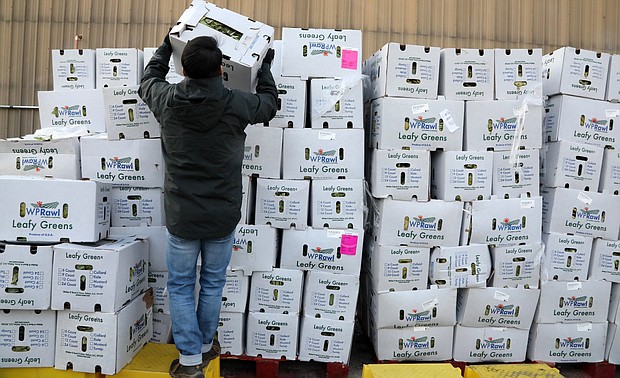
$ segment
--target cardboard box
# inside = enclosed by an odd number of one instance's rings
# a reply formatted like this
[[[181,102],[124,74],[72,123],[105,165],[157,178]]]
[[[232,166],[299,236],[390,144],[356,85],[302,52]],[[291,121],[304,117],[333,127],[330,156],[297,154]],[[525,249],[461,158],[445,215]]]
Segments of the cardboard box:
[[[372,241],[370,246],[365,252],[364,256],[367,260],[367,267],[373,289],[377,292],[420,290],[428,288],[428,272],[430,260],[430,248],[426,247],[384,246]]]
[[[504,49],[496,48],[494,52],[495,60],[495,99],[502,100],[510,100],[528,97],[541,98],[542,94],[542,49]]]
[[[181,74],[176,72],[176,68],[174,63],[174,59],[171,55],[169,62],[169,71],[166,77],[166,81],[170,83],[178,83],[182,81],[185,77]],[[145,47],[143,51],[144,68],[146,69],[146,67],[157,49],[156,47]]]
[[[520,198],[502,199],[492,197],[490,200],[476,201],[472,202],[470,211],[465,213],[465,233],[462,240],[462,244],[477,243],[488,244],[494,246],[510,246],[539,243],[541,239],[541,215],[543,206],[541,197],[525,197]]]
[[[545,110],[544,138],[546,142],[562,140],[605,148],[609,146],[616,149],[620,149],[620,128],[612,127],[620,115],[620,104],[565,95],[552,96],[546,101]]]
[[[620,333],[618,330],[618,325],[613,323],[609,323],[606,341],[605,354],[605,360],[612,364],[616,365],[620,364]]]
[[[233,271],[229,269],[226,273],[226,283],[223,290],[222,299],[221,312],[240,313],[246,313],[248,302],[248,297],[250,289],[250,276],[244,275],[242,271]],[[197,293],[198,295],[199,286]]]
[[[143,224],[147,226],[161,226],[165,225],[164,203],[164,197],[163,188],[114,187],[111,192],[112,204],[111,225],[115,227],[138,227]]]
[[[285,129],[284,134],[283,161],[283,179],[340,179],[344,178],[351,179],[364,179],[364,129]]]
[[[484,101],[470,101],[466,103],[465,122],[463,149],[469,151],[491,150],[496,151],[505,151],[523,148],[536,149],[542,148],[542,134],[544,114],[543,102],[539,99],[530,101],[512,100]]]
[[[365,203],[365,181],[361,179],[342,179],[340,180],[313,180],[311,185],[310,206],[310,225],[315,228],[319,228],[324,227],[338,229],[364,229],[365,214],[367,210]]]
[[[255,180],[250,176],[242,176],[242,192],[241,213],[240,224],[249,223],[254,223],[254,217],[256,197],[256,184]]]
[[[510,288],[472,288],[459,290],[457,300],[457,322],[461,325],[467,327],[505,327],[526,330],[530,329],[540,294],[538,289]]]
[[[610,54],[575,48],[568,46],[558,49],[542,57],[543,79],[544,95],[549,96],[559,93],[585,97],[602,100],[605,98],[610,58]]]
[[[542,216],[544,232],[553,232],[573,234],[592,237],[598,237],[615,241],[618,237],[618,230],[620,226],[620,217],[614,215],[620,207],[620,196],[590,192],[583,192],[578,190],[558,188],[545,188],[541,191],[543,195],[543,207]]]
[[[272,64],[271,71],[274,77],[278,91],[277,110],[276,114],[273,119],[266,123],[269,127],[290,128],[305,128],[306,107],[307,85],[307,81],[299,78],[277,76],[275,67],[280,58],[278,55],[278,50],[276,50],[276,55]],[[274,41],[274,47],[276,44],[279,41]]]
[[[256,204],[255,223],[258,225],[271,225],[272,227],[288,229],[292,227],[299,229],[306,229],[308,222],[310,184],[310,180],[288,180],[266,179],[259,178],[257,181],[256,196]]]
[[[0,140],[0,174],[4,175],[43,176],[48,176],[65,179],[81,179],[80,152],[80,147],[79,138],[75,137],[43,141],[39,140],[16,139]]]
[[[379,329],[384,328],[425,327],[452,326],[456,325],[456,304],[457,290],[452,288],[445,288],[439,289],[435,286],[430,289],[409,291],[376,293],[372,290],[367,291],[368,299],[368,305],[375,327]]]
[[[55,310],[67,310],[91,312],[95,311],[110,312],[115,312],[132,299],[140,295],[148,286],[148,269],[147,264],[149,243],[147,239],[126,238],[117,240],[111,239],[106,239],[92,245],[82,245],[66,243],[53,246],[54,257],[52,283],[52,295],[51,308]]]
[[[143,51],[135,48],[96,48],[96,62],[97,66],[96,73],[96,88],[116,87],[139,85],[144,71],[144,56]]]
[[[611,283],[603,281],[575,281],[569,282],[547,281],[542,281],[539,305],[537,309],[534,321],[538,323],[579,323],[590,322],[594,323],[606,321],[608,316],[609,302],[611,287]]]
[[[249,125],[245,130],[246,135],[242,167],[242,174],[247,175],[254,175],[259,177],[281,179],[282,152],[283,130],[275,127],[264,127],[260,125]]]
[[[541,272],[541,278],[546,281],[550,280],[559,281],[585,281],[587,278],[592,248],[593,239],[588,237],[550,232],[552,233],[544,233],[542,239],[545,246],[545,252],[542,259]]]
[[[280,40],[274,40],[271,47],[275,53],[274,59],[271,65],[271,72],[277,83],[277,79],[282,77],[282,61],[283,63],[282,54],[282,48],[283,42],[280,38]]]
[[[610,62],[608,72],[607,85],[605,99],[606,101],[615,102],[620,102],[620,55],[616,54],[610,54]]]
[[[542,243],[535,243],[537,244],[497,247],[490,247],[493,264],[493,273],[490,279],[490,286],[497,287],[512,287],[523,286],[531,288],[537,288],[539,283],[541,264],[546,245]]]
[[[337,362],[347,364],[350,358],[354,329],[355,321],[341,321],[302,316],[300,321],[299,352],[298,360],[304,361]]]
[[[440,326],[436,327],[421,327],[391,328],[374,329],[370,334],[375,351],[378,360],[397,361],[446,361],[452,359],[452,350],[454,326]]]
[[[106,132],[102,89],[85,89],[77,91],[67,91],[63,90],[55,91],[37,91],[39,109],[40,129],[44,129],[52,127],[68,127],[78,129],[83,129],[85,133],[89,132],[93,133]]]
[[[337,274],[328,272],[316,271],[309,271],[306,276],[303,293],[303,314],[307,317],[326,319],[351,322],[355,321],[356,308],[359,289],[359,277],[346,274]]]
[[[495,80],[495,52],[493,49],[451,48],[441,48],[440,55],[439,94],[445,96],[447,100],[466,100],[473,101],[491,100],[494,98]]]
[[[488,246],[484,244],[472,244],[467,246],[445,247],[436,247],[431,251],[431,255],[429,271],[429,279],[432,284],[441,287],[452,287],[456,288],[477,287],[486,287],[486,281],[490,276],[492,269],[491,258]]]
[[[96,78],[95,74],[96,68],[96,59],[95,50],[89,49],[52,49],[53,90],[75,90],[96,89]]]
[[[148,287],[152,289],[154,301],[153,302],[153,313],[158,313],[163,314],[170,315],[170,309],[168,292],[167,288],[168,276],[168,272],[166,271],[157,272],[153,271],[148,271]]]
[[[31,368],[54,367],[54,357],[56,341],[56,311],[6,310],[0,311],[0,352],[2,356],[0,360],[0,368]]]
[[[303,281],[303,271],[286,269],[275,268],[270,272],[256,272],[252,274],[252,281],[249,296],[249,304],[248,311],[266,313],[299,314],[301,309]]]
[[[370,180],[370,189],[373,197],[378,198],[386,198],[390,197],[394,199],[407,201],[413,199],[424,202],[429,200],[430,184],[430,152],[419,150],[410,151],[404,150],[396,151],[373,149],[371,153],[371,164],[369,182]]]
[[[377,99],[371,102],[370,117],[371,146],[376,149],[397,150],[405,149],[410,150],[432,150],[441,149],[445,151],[462,151],[463,129],[465,117],[465,101],[415,99],[399,98],[391,98],[387,97]]]
[[[268,50],[271,46],[274,38],[274,28],[272,27],[211,3],[200,0],[193,0],[170,31],[170,38],[172,46],[176,72],[182,74],[181,54],[188,41],[200,36],[210,36],[215,38],[223,55],[222,70],[223,83],[226,87],[248,91],[254,91],[257,81],[257,73]]]
[[[455,329],[454,338],[455,342],[453,352],[453,359],[456,361],[471,362],[524,362],[526,355],[528,336],[528,330],[512,328],[490,327],[475,328],[456,325]]]
[[[246,313],[237,313],[221,312],[217,329],[216,334],[217,339],[220,343],[221,353],[225,355],[241,356],[245,353],[246,319]]]
[[[468,201],[489,199],[491,195],[493,164],[493,153],[485,151],[471,151],[467,152],[447,151],[436,151],[431,156],[432,160],[431,165],[431,190],[432,198],[448,201]]]
[[[613,323],[620,324],[620,284],[612,283],[608,316],[608,322]]]
[[[386,44],[365,61],[363,67],[364,74],[370,77],[370,84],[369,99],[375,99],[381,97],[402,97],[415,98],[436,99],[438,90],[439,78],[440,49],[436,47],[430,47],[396,43],[392,42]]]
[[[360,229],[339,230],[331,229],[314,229],[309,227],[305,230],[298,230],[292,229],[283,231],[282,240],[282,252],[280,258],[280,267],[288,269],[315,270],[359,276],[361,268],[362,251],[364,232]]]
[[[150,226],[148,227],[143,225],[139,227],[110,227],[110,238],[118,238],[124,236],[129,236],[149,239],[149,258],[148,263],[149,271],[158,272],[165,271],[167,270],[166,259],[166,249],[168,243],[165,226]]]
[[[0,308],[18,310],[47,310],[50,306],[51,299],[52,267],[53,254],[51,245],[8,244],[0,242]]]
[[[602,323],[556,324],[534,324],[532,328],[528,345],[528,351],[527,355],[530,360],[550,362],[599,362],[603,361],[605,354],[605,345],[607,333],[607,322]]]
[[[0,219],[0,240],[27,242],[56,242],[61,241],[84,242],[94,242],[107,237],[110,225],[110,185],[100,182],[17,176],[0,176],[0,193],[5,193],[0,198],[0,209],[4,210],[4,215]]]
[[[525,149],[527,150],[507,151],[499,151],[493,152],[494,159],[493,163],[492,182],[492,194],[499,198],[517,198],[524,194],[528,196],[539,196],[540,176],[540,154],[538,149]]]
[[[620,194],[620,150],[605,149],[604,152],[599,185],[599,192],[603,193],[616,195]]]
[[[247,322],[247,331],[246,354],[249,356],[260,356],[263,358],[279,359],[284,358],[290,360],[296,359],[297,355],[298,337],[299,315],[293,314],[278,314],[249,312]]]
[[[453,231],[461,228],[463,203],[459,202],[446,202],[438,200],[432,200],[428,202],[397,201],[390,198],[378,200],[374,222],[375,241],[382,245],[403,245],[427,247],[438,246],[459,246],[459,234]]]
[[[233,270],[241,270],[246,275],[250,275],[254,272],[270,272],[276,265],[276,261],[279,250],[279,235],[277,229],[267,225],[255,225],[237,224],[233,245],[233,253],[228,267]]]
[[[160,125],[146,103],[138,94],[139,85],[132,85],[130,86],[102,88],[105,113],[106,132],[109,140],[132,139],[155,138],[161,137]]]
[[[597,192],[599,184],[602,168],[603,154],[604,148],[594,146],[565,141],[559,141],[545,144],[544,151],[543,169],[542,170],[543,184],[548,187],[560,187]]]
[[[362,48],[362,30],[311,29],[282,27],[282,76],[292,76],[304,79],[312,77],[333,77],[342,78],[346,81],[359,79],[361,72]]]
[[[172,322],[169,314],[153,312],[152,320],[153,326],[153,334],[150,343],[168,344],[173,343],[172,334]]]
[[[151,339],[153,331],[152,316],[152,309],[147,303],[147,296],[152,295],[150,291],[134,299],[115,313],[64,311],[58,311],[57,322],[55,368],[61,370],[71,369],[75,372],[95,373],[99,368],[101,374],[110,375],[118,373],[142,348]]]
[[[116,187],[139,187],[160,188],[164,186],[164,164],[161,143],[160,139],[143,139],[116,141],[108,140],[106,134],[100,134],[81,138],[81,151],[82,173],[83,178],[109,183]]]
[[[351,128],[360,129],[364,128],[364,114],[363,107],[364,103],[363,92],[363,83],[361,78],[350,82],[337,78],[310,79],[310,93],[309,110],[311,127],[317,129],[325,128],[334,129],[349,129]]]
[[[620,283],[620,241],[612,241],[600,239],[594,239],[589,270],[588,279],[593,280],[604,280],[612,282]]]

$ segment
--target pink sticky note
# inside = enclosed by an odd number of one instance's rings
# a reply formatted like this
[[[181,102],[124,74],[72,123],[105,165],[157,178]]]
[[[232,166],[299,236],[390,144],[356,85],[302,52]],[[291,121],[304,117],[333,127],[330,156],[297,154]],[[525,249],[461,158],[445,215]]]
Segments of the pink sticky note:
[[[357,69],[358,63],[358,51],[356,50],[347,50],[343,49],[342,51],[341,68],[346,69],[353,69],[353,70]]]
[[[341,243],[340,250],[341,254],[346,255],[356,255],[357,246],[358,240],[358,236],[356,235],[347,234],[343,234],[341,238]]]

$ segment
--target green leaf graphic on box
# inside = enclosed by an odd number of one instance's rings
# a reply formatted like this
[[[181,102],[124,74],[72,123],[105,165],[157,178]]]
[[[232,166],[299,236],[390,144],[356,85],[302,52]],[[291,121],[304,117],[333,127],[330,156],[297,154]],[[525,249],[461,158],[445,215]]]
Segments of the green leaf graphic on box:
[[[46,203],[38,202],[36,203],[31,203],[31,206],[38,208],[46,208],[44,209],[56,208],[59,204],[59,202],[54,202]]]
[[[592,123],[594,123],[598,125],[605,125],[607,124],[607,120],[599,120],[595,118],[593,118],[589,120]]]
[[[593,209],[591,210],[587,208],[582,209],[582,211],[589,215],[594,215],[599,213],[601,211],[598,209]]]
[[[436,119],[436,117],[432,117],[428,118],[419,118],[418,120],[423,123],[428,124],[434,124]]]
[[[39,164],[31,164],[33,165],[28,165],[24,166],[23,170],[25,171],[29,171],[35,169],[39,170],[40,169],[44,168],[44,166]]]
[[[573,339],[574,338],[568,338],[564,339],[564,342],[575,343],[581,343],[583,339],[582,337],[581,337]]]
[[[436,219],[436,217],[428,217],[426,218],[419,218],[420,222],[425,223],[434,223]]]
[[[487,341],[490,343],[502,343],[504,340],[504,338],[495,339],[489,338]]]
[[[519,223],[521,221],[518,219],[517,219],[510,221],[506,221],[502,222],[503,224],[508,225],[515,225]]]
[[[233,251],[237,251],[244,250],[244,247],[240,245],[236,244],[234,244],[233,247]]]
[[[321,249],[323,248],[317,247],[311,250],[316,253],[328,254],[331,254],[334,250],[333,248]]]
[[[426,336],[419,338],[414,337],[416,336],[412,336],[410,339],[413,341],[419,342],[421,343],[426,342],[426,341],[428,337]]]
[[[495,308],[506,310],[512,310],[514,306],[515,305],[503,305],[499,304],[501,305],[496,305]]]
[[[422,311],[424,312],[416,313],[410,313],[409,315],[413,317],[423,317],[429,314],[429,311]]]
[[[131,161],[131,157],[126,157],[124,158],[109,158],[109,160],[115,162],[125,164],[125,163],[129,163]]]
[[[507,119],[501,118],[497,120],[496,121],[496,122],[501,123],[512,123],[516,122],[516,117],[512,117]]]
[[[312,50],[311,53],[311,55],[318,55],[322,54],[323,55],[332,54],[333,52],[326,50]]]
[[[244,152],[248,152],[250,151],[252,147],[250,146],[245,146],[244,148]]]
[[[336,154],[336,150],[323,151],[321,149],[316,152],[314,152],[315,155],[330,156],[332,156]]]

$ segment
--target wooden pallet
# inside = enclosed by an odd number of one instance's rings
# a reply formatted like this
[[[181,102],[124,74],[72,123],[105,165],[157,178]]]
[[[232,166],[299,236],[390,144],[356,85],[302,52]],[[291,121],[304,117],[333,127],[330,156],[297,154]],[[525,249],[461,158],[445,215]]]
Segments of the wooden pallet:
[[[272,377],[274,378],[288,376],[298,376],[301,371],[305,377],[311,377],[313,372],[316,372],[316,377],[337,378],[344,378],[348,377],[349,369],[349,365],[335,362],[308,362],[295,360],[279,359],[272,359],[242,355],[233,355],[223,354],[221,357],[221,364],[224,371],[227,361],[233,360],[254,363],[254,377]]]

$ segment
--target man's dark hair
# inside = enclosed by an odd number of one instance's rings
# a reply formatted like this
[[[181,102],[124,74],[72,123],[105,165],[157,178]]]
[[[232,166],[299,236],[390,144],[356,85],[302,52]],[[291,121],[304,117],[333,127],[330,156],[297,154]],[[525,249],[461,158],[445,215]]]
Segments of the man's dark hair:
[[[197,79],[201,79],[215,77],[219,76],[222,62],[222,53],[218,46],[216,39],[209,36],[200,36],[189,41],[186,45],[182,53],[181,62],[186,75],[190,78]]]

